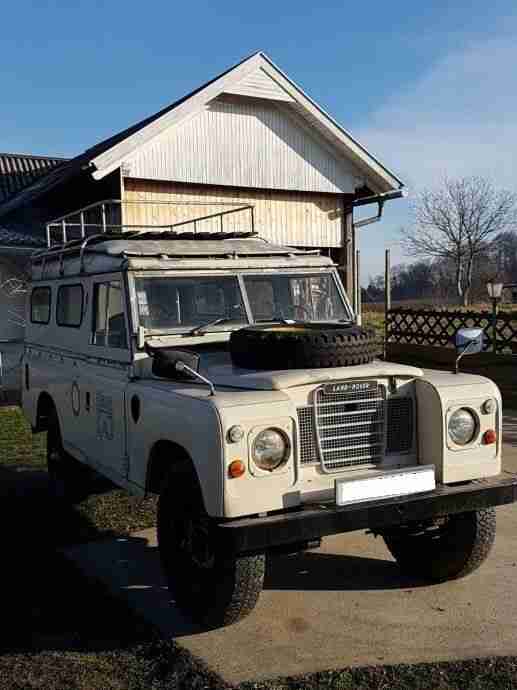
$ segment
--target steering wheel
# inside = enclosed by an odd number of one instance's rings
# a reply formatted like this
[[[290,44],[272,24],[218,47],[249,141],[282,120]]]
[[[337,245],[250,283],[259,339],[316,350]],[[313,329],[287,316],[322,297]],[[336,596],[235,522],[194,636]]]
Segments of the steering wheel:
[[[292,313],[294,320],[311,320],[311,315],[309,309],[302,305],[289,305],[288,309],[289,313]]]
[[[154,320],[162,321],[165,320],[169,321],[172,319],[175,323],[176,319],[176,315],[167,310],[163,304],[159,303],[152,303],[148,305],[149,312],[149,316]]]

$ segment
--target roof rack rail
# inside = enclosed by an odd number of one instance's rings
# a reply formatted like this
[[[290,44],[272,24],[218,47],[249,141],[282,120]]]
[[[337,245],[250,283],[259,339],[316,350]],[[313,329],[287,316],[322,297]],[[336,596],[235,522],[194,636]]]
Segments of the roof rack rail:
[[[171,233],[171,239],[176,236],[175,229],[181,227],[192,226],[194,235],[199,239],[204,239],[207,234],[217,236],[225,233],[225,221],[235,214],[246,212],[251,233],[255,234],[254,206],[225,202],[216,202],[134,201],[115,199],[107,199],[81,208],[48,222],[46,226],[47,249],[60,249],[93,236],[97,238],[107,235],[122,235],[128,233],[133,237],[151,233]],[[232,207],[218,212],[177,220],[177,206],[189,206]],[[235,226],[240,223],[242,216],[238,218],[233,217],[231,225],[235,233]],[[60,235],[55,239],[56,234]]]

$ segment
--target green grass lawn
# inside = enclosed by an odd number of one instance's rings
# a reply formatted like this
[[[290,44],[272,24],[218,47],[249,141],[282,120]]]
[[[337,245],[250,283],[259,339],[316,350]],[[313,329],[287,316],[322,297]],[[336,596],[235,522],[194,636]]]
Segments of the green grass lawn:
[[[368,311],[362,311],[362,323],[363,327],[367,327],[372,328],[375,330],[377,337],[384,338],[385,321],[384,312]]]
[[[46,487],[44,435],[33,436],[18,409],[0,409],[0,508],[6,528],[3,534],[2,569],[3,596],[0,635],[0,690],[213,690],[227,687],[221,680],[174,642],[161,639],[155,629],[131,611],[122,600],[113,598],[101,584],[87,579],[58,551],[60,545],[105,537],[109,534],[122,534],[154,524],[154,499],[138,500],[108,485],[75,508],[59,507],[50,501]],[[505,690],[517,687],[517,660],[513,657],[458,662],[335,670],[303,677],[242,684],[240,690],[320,690]]]
[[[46,464],[45,450],[46,446],[46,434],[31,435],[30,426],[19,408],[13,407],[0,408],[0,464],[5,466],[14,465],[20,465],[43,468]]]

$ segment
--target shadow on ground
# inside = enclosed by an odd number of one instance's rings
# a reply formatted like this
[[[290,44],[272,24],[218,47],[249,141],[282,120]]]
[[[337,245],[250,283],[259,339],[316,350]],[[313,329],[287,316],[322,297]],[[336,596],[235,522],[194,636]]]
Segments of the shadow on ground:
[[[279,590],[320,591],[364,591],[414,588],[429,585],[424,581],[404,576],[397,565],[393,560],[384,560],[348,554],[344,555],[315,551],[274,558],[269,561],[264,585],[264,589]]]
[[[109,599],[101,586],[97,583],[88,581],[58,550],[61,546],[74,542],[110,537],[110,530],[100,531],[91,519],[77,508],[60,504],[50,498],[46,472],[20,466],[0,467],[0,518],[3,526],[1,582],[4,594],[2,606],[2,624],[0,632],[0,650],[36,651],[42,650],[113,649],[132,643],[150,639],[153,631],[119,602]]]

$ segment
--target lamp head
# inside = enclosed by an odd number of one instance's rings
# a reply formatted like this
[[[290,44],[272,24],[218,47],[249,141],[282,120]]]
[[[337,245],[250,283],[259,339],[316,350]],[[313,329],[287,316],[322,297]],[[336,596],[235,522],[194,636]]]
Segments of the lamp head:
[[[491,299],[500,299],[502,295],[502,291],[505,284],[498,282],[494,282],[496,281],[492,280],[487,283],[487,288],[488,294]]]

